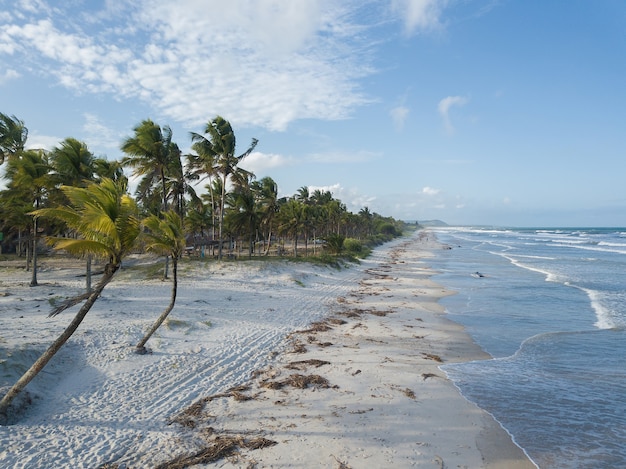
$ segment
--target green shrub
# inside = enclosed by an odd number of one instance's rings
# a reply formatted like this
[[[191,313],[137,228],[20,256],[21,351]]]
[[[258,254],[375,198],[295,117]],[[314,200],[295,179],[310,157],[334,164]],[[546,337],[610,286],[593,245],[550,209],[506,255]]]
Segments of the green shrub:
[[[345,250],[349,253],[361,253],[363,249],[363,245],[360,240],[353,238],[346,238],[344,241],[343,245]]]
[[[345,237],[341,235],[337,234],[331,234],[324,238],[326,242],[326,247],[330,253],[335,254],[339,254],[343,251],[344,247],[344,243]]]

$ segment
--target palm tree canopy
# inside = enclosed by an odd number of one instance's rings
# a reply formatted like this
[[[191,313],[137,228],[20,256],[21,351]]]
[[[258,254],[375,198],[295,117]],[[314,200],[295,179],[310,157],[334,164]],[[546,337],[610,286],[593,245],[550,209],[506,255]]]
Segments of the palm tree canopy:
[[[52,185],[49,177],[50,169],[48,156],[44,150],[27,150],[20,153],[19,157],[9,158],[5,177],[9,179],[8,187],[31,199],[33,202],[41,198],[46,190]]]
[[[209,138],[197,133],[192,133],[193,148],[205,163],[213,163],[218,173],[226,176],[232,173],[237,164],[251,153],[258,143],[257,139],[253,138],[250,146],[242,155],[235,156],[236,146],[236,140],[234,132],[231,125],[227,120],[220,116],[216,116],[214,119],[208,122],[204,130]]]
[[[171,158],[180,158],[180,152],[176,145],[172,143],[172,131],[167,125],[162,128],[151,120],[147,118],[134,128],[135,135],[126,139],[121,146],[121,150],[128,155],[121,163],[134,169],[133,175],[144,176],[142,187],[147,189],[160,181],[161,185],[160,192],[163,210],[167,205],[166,177],[171,166]],[[143,193],[139,193],[141,197],[152,190]]]
[[[60,146],[53,149],[50,155],[51,163],[61,183],[67,185],[84,185],[86,181],[93,180],[96,169],[95,159],[85,143],[70,137],[61,142]]]
[[[179,214],[172,210],[169,210],[163,213],[162,219],[156,215],[152,215],[143,220],[143,225],[148,231],[143,234],[146,244],[146,249],[161,255],[171,255],[173,259],[178,259],[183,253],[186,246],[185,235],[182,220]]]
[[[61,189],[70,201],[69,205],[53,208],[44,208],[30,213],[37,217],[50,217],[62,220],[72,229],[81,235],[82,239],[74,239],[58,237],[51,237],[47,240],[56,249],[65,250],[74,255],[83,256],[90,254],[105,259],[117,269],[122,259],[134,248],[140,232],[140,223],[137,204],[126,192],[126,183],[104,178],[100,183],[89,183],[86,188],[62,186]]]
[[[155,170],[155,165],[162,167],[167,166],[167,154],[172,135],[171,129],[166,125],[162,130],[160,126],[148,118],[134,128],[135,135],[126,139],[121,146],[121,150],[129,156],[123,160],[124,164],[135,169],[135,174],[140,175],[145,175],[150,173]]]
[[[15,117],[0,113],[0,165],[4,162],[5,159],[9,159],[17,155],[24,150],[28,134],[28,130],[25,126],[24,122]]]

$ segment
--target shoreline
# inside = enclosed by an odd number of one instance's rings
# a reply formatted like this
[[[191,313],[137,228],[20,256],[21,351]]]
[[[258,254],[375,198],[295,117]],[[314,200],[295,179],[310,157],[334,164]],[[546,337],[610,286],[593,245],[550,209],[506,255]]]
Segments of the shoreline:
[[[330,315],[308,328],[289,334],[289,349],[277,356],[274,364],[257,372],[249,382],[227,392],[204,397],[173,418],[182,427],[181,439],[194,439],[192,435],[205,434],[201,449],[191,449],[178,457],[210,462],[216,449],[231,437],[237,440],[234,451],[218,461],[221,467],[327,467],[351,468],[368,467],[455,467],[497,469],[529,469],[537,467],[492,415],[469,402],[440,368],[440,364],[492,358],[470,339],[462,326],[446,318],[438,299],[452,293],[429,279],[435,273],[424,263],[433,250],[442,247],[436,242],[422,236],[397,243],[388,253],[389,258],[367,268],[358,288],[339,298]],[[256,441],[261,449],[248,450],[246,441]]]
[[[179,297],[170,322],[162,327],[148,345],[153,354],[138,357],[131,349],[169,297],[169,284],[137,277],[139,271],[128,268],[119,274],[77,332],[31,390],[34,401],[18,424],[0,430],[0,465],[17,468],[56,466],[115,468],[156,467],[194,455],[207,459],[215,445],[223,451],[215,463],[221,467],[331,467],[336,468],[403,467],[524,469],[536,467],[494,418],[468,401],[438,367],[443,363],[489,358],[458,324],[447,319],[438,299],[451,293],[432,281],[427,259],[440,244],[418,233],[377,248],[361,265],[339,271],[303,264],[185,264],[179,275]],[[82,289],[81,271],[47,267],[41,272],[42,287],[27,288],[26,273],[0,268],[0,351],[27,351],[47,344],[69,317],[46,319],[48,300]],[[26,352],[21,364],[32,362]]]

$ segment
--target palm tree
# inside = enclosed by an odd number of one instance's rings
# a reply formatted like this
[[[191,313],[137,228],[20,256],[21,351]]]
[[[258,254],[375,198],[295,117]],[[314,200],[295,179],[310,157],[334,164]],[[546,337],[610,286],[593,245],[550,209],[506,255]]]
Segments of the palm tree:
[[[149,199],[148,195],[152,193],[152,189],[158,182],[161,188],[155,192],[161,194],[161,210],[166,211],[168,207],[168,199],[167,182],[168,170],[172,165],[172,158],[180,158],[180,152],[177,145],[172,142],[172,131],[167,125],[162,128],[151,120],[147,118],[134,128],[135,135],[126,139],[121,146],[122,151],[128,155],[121,164],[134,168],[134,176],[144,176],[138,187],[137,195],[140,202]],[[164,273],[164,278],[168,278],[168,257],[166,257]]]
[[[59,146],[54,148],[50,154],[50,161],[56,177],[61,185],[74,186],[85,186],[87,182],[93,181],[96,170],[95,158],[85,143],[70,137],[64,140]]]
[[[297,257],[298,236],[304,231],[307,218],[307,212],[309,207],[299,200],[291,199],[282,206],[279,214],[281,221],[279,229],[283,232],[293,237],[294,243],[294,256]]]
[[[4,163],[5,159],[10,159],[16,156],[24,150],[28,134],[28,130],[25,126],[24,122],[15,117],[0,113],[0,165]]]
[[[204,257],[204,251],[207,239],[207,230],[213,226],[213,216],[211,207],[208,203],[204,203],[202,198],[194,198],[191,202],[184,220],[184,224],[188,233],[192,235],[194,247],[196,248],[201,247],[202,251],[202,257]]]
[[[364,232],[364,236],[367,237],[372,235],[373,221],[373,215],[370,211],[368,207],[364,207],[359,211],[358,216],[361,222],[360,224]]]
[[[311,200],[309,188],[307,186],[303,186],[297,190],[297,195],[294,197],[298,200],[306,204],[309,204]]]
[[[140,223],[137,204],[126,192],[126,184],[104,179],[99,184],[93,183],[84,188],[63,186],[62,190],[70,201],[70,205],[40,209],[31,213],[36,217],[48,217],[62,221],[81,235],[81,239],[67,238],[50,238],[49,242],[55,249],[64,250],[74,255],[83,256],[90,254],[105,259],[107,263],[103,275],[93,291],[69,300],[54,310],[50,315],[53,316],[78,303],[85,301],[74,318],[63,332],[24,374],[0,401],[0,416],[6,419],[9,406],[13,400],[24,388],[45,366],[77,329],[105,287],[110,282],[120,266],[123,259],[134,247],[140,232]]]
[[[271,177],[265,177],[258,181],[253,182],[253,189],[257,194],[259,200],[261,221],[260,219],[261,228],[265,228],[264,237],[267,241],[264,254],[268,256],[271,245],[271,240],[273,233],[273,227],[276,216],[279,210],[278,197],[278,186]]]
[[[50,177],[50,168],[48,156],[44,150],[26,150],[8,160],[8,164],[6,175],[10,180],[8,187],[22,198],[27,203],[33,208],[38,209],[47,195],[51,186]],[[30,286],[37,286],[37,240],[38,226],[37,219],[34,217],[32,225],[32,234],[29,246],[29,250],[32,254],[32,274]]]
[[[136,346],[136,352],[143,354],[147,352],[145,344],[165,320],[174,307],[176,299],[178,281],[177,277],[178,267],[178,261],[184,252],[186,246],[182,220],[179,214],[172,210],[163,213],[163,219],[156,215],[152,215],[144,220],[143,224],[148,230],[144,235],[146,241],[146,249],[153,252],[163,255],[169,255],[172,259],[172,272],[173,280],[170,303],[158,318],[146,334]]]
[[[216,173],[222,177],[222,191],[220,199],[219,228],[219,237],[218,258],[222,259],[224,210],[226,194],[226,188],[228,179],[235,171],[239,163],[253,151],[259,141],[253,138],[250,147],[241,155],[235,157],[236,142],[235,135],[230,123],[221,116],[216,116],[214,119],[208,122],[203,133],[208,134],[209,138],[207,138],[203,135],[195,133],[191,134],[194,144],[193,149],[206,158],[212,157]]]
[[[250,188],[235,191],[232,195],[229,204],[232,209],[227,215],[226,220],[227,224],[233,231],[244,234],[248,234],[249,238],[249,258],[252,257],[254,242],[254,238],[261,218],[259,208],[253,192]]]
[[[111,179],[115,181],[123,181],[127,182],[127,178],[124,173],[122,163],[116,160],[110,161],[105,158],[98,157],[94,159],[94,166],[96,178],[99,180],[105,178]]]
[[[50,161],[54,172],[51,176],[56,184],[60,185],[84,187],[89,182],[93,182],[98,168],[96,164],[96,160],[86,144],[74,138],[68,137],[59,146],[54,148],[50,154]],[[88,293],[91,289],[91,273],[92,257],[87,255],[86,268],[86,290]]]
[[[168,125],[162,128],[151,120],[147,118],[134,128],[135,135],[126,139],[121,146],[121,150],[128,155],[122,160],[122,164],[134,169],[133,176],[144,176],[144,180],[148,183],[145,187],[151,187],[157,182],[161,185],[160,192],[162,204],[162,210],[167,210],[166,172],[170,162],[172,147],[171,142],[172,132]],[[143,194],[139,193],[138,196],[141,201]]]
[[[188,154],[186,167],[189,180],[200,181],[208,178],[209,182],[205,186],[208,192],[208,196],[210,200],[211,211],[214,217],[217,217],[218,211],[216,200],[216,196],[221,195],[221,181],[218,177],[218,172],[215,155],[211,152],[211,147],[203,144],[202,135],[191,133],[192,140],[197,139],[192,145],[192,148],[197,154]],[[219,224],[214,221],[212,224],[213,228],[213,239],[215,239],[215,227]],[[219,190],[215,187],[219,184]]]

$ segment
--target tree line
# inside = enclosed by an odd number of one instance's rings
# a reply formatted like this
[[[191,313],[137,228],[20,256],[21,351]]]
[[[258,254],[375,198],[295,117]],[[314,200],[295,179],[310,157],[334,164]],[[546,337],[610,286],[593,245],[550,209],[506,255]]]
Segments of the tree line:
[[[141,122],[120,146],[125,155],[119,162],[95,157],[84,142],[68,137],[50,151],[26,148],[28,130],[21,119],[0,113],[0,165],[6,164],[7,189],[0,191],[0,231],[18,238],[18,254],[22,252],[22,235],[32,264],[31,286],[37,286],[37,261],[38,241],[42,236],[55,249],[87,259],[88,283],[85,293],[65,301],[51,312],[51,316],[82,303],[74,318],[60,335],[0,400],[0,423],[8,421],[9,406],[12,402],[73,334],[129,253],[139,248],[166,256],[165,278],[171,258],[173,275],[171,301],[135,347],[137,353],[146,353],[145,344],[174,308],[177,291],[177,265],[189,243],[217,248],[217,258],[222,259],[225,241],[246,240],[250,258],[259,244],[265,256],[278,235],[292,240],[293,255],[298,256],[298,240],[303,240],[307,254],[309,240],[325,239],[325,250],[338,254],[346,247],[352,251],[359,251],[362,241],[377,243],[401,234],[402,222],[372,213],[365,207],[357,214],[348,213],[344,204],[326,191],[310,191],[303,186],[294,196],[279,198],[277,184],[269,176],[257,181],[253,173],[240,167],[240,162],[254,150],[258,142],[255,138],[246,150],[237,156],[233,129],[228,121],[219,116],[208,122],[203,133],[191,133],[192,152],[184,156],[173,139],[171,128],[160,126],[148,119]],[[91,287],[90,267],[93,256],[105,261],[104,271],[95,287]],[[140,177],[134,198],[129,195],[125,167],[131,168],[134,176]],[[198,195],[194,188],[201,181],[207,181],[205,194]]]
[[[346,238],[356,239],[366,243],[384,241],[401,233],[403,222],[371,212],[366,206],[355,214],[348,211],[345,205],[328,191],[317,190],[310,192],[306,185],[289,197],[278,197],[278,184],[269,176],[256,180],[255,175],[241,166],[241,162],[253,151],[258,142],[255,138],[244,152],[237,154],[235,134],[229,122],[219,115],[208,122],[201,133],[191,132],[191,153],[183,155],[168,126],[160,126],[148,118],[133,128],[133,135],[125,139],[119,147],[125,156],[116,161],[93,155],[85,143],[70,137],[51,150],[26,149],[28,131],[23,121],[15,117],[0,113],[0,164],[6,163],[7,190],[0,191],[0,228],[5,238],[17,244],[17,253],[33,257],[37,234],[59,234],[66,227],[49,219],[36,226],[37,220],[28,214],[34,209],[62,205],[66,202],[61,186],[83,187],[106,178],[116,181],[125,180],[124,168],[128,168],[138,180],[135,198],[143,215],[156,215],[169,209],[175,211],[182,219],[188,246],[203,254],[208,252],[220,259],[235,246],[246,246],[247,256],[286,253],[298,256],[298,242],[308,256],[310,241],[326,240],[328,249],[337,251],[346,247],[341,241]],[[204,183],[203,190],[196,189]]]

